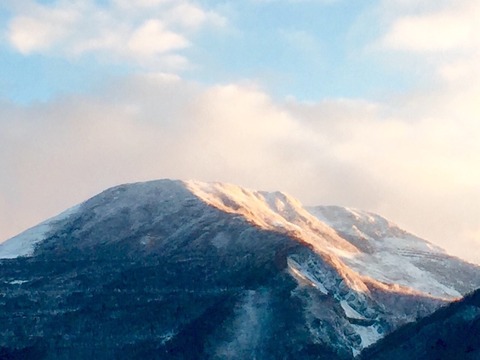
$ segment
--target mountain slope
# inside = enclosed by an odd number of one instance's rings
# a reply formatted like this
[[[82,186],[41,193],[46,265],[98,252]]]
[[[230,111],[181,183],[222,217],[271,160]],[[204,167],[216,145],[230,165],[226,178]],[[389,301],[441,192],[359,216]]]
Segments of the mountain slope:
[[[376,360],[417,359],[473,360],[480,359],[480,290],[477,290],[460,301],[451,304],[437,311],[431,315],[417,322],[409,324],[392,333],[370,348],[366,349],[361,355],[362,359]]]
[[[0,300],[0,317],[5,321],[0,345],[13,351],[44,351],[48,358],[67,358],[73,356],[119,357],[200,358],[349,358],[402,324],[426,315],[453,298],[480,285],[480,269],[446,255],[439,249],[392,226],[374,236],[371,232],[383,224],[380,216],[371,221],[369,229],[362,229],[362,218],[351,218],[343,214],[327,218],[328,208],[305,208],[296,200],[284,194],[253,191],[226,184],[163,180],[119,186],[105,191],[63,214],[0,245],[0,291],[5,295]],[[388,253],[392,259],[416,268],[415,273],[382,263],[382,256]],[[407,252],[412,249],[423,249],[419,255],[434,264],[421,267],[418,258]],[[450,277],[437,266],[441,262],[457,271]],[[367,264],[373,260],[380,271],[369,271]],[[376,251],[384,254],[375,259]],[[415,274],[428,280],[419,281]]]

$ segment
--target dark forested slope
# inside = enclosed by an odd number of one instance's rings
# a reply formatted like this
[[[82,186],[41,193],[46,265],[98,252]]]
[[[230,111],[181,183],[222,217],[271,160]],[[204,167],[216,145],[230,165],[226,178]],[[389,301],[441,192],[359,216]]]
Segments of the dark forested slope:
[[[397,360],[411,359],[434,360],[480,360],[480,290],[477,290],[459,301],[442,308],[431,315],[417,322],[409,324],[392,333],[375,344],[370,348],[365,349],[360,359],[369,360]]]

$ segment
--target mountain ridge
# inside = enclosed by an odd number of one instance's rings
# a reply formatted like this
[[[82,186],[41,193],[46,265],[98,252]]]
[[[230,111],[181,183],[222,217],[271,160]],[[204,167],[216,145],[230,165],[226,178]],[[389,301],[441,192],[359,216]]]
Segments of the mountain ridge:
[[[371,241],[378,243],[380,238],[390,240],[383,245],[382,260],[390,253],[401,250],[407,255],[417,256],[421,250],[431,256],[444,256],[467,263],[468,262],[447,254],[444,250],[407,232],[379,215],[359,210],[334,206],[313,206],[305,207],[296,199],[284,193],[249,190],[235,185],[217,182],[209,183],[190,180],[186,181],[165,179],[121,185],[105,190],[110,191],[136,185],[154,186],[159,182],[177,184],[191,192],[191,195],[222,211],[242,216],[248,221],[266,230],[285,232],[314,247],[320,252],[329,251],[327,255],[339,258],[362,275],[392,286],[394,281],[379,274],[389,270],[382,267],[368,272],[365,266],[354,259],[360,255],[367,255],[372,252]],[[68,209],[60,214],[0,244],[0,259],[31,254],[35,246],[49,231],[49,226],[61,222],[80,209],[84,202]],[[374,228],[377,236],[373,240],[371,231],[359,231],[358,227],[344,215],[336,217],[343,220],[343,223],[335,223],[329,215],[330,209],[337,213],[350,213],[357,217],[369,217],[374,226],[383,227],[383,234],[378,235],[378,229]],[[461,296],[460,292],[443,288],[439,283],[436,289],[422,289],[420,283],[414,290],[442,298],[457,298]],[[399,248],[391,242],[396,241],[409,242],[406,247]],[[370,268],[374,262],[372,257],[365,256]],[[355,241],[355,237],[360,238],[363,241]],[[417,275],[414,268],[412,276]],[[389,231],[390,238],[384,233]],[[33,246],[28,249],[29,241]],[[15,255],[16,247],[20,252]],[[402,266],[411,264],[403,262]],[[357,234],[351,234],[353,229]],[[406,285],[401,283],[394,283],[398,285]]]

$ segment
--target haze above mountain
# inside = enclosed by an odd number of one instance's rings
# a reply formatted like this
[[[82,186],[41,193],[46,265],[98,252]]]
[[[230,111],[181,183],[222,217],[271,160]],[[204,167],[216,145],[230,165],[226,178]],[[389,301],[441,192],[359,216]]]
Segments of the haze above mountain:
[[[380,216],[362,211],[332,206],[305,207],[297,200],[281,192],[266,192],[250,190],[229,184],[160,180],[114,187],[19,235],[0,245],[0,254],[5,297],[0,307],[5,313],[12,312],[25,319],[16,334],[6,334],[1,340],[0,346],[8,347],[15,337],[15,348],[43,352],[49,357],[60,348],[63,359],[82,351],[84,356],[159,355],[175,358],[196,354],[201,358],[277,358],[282,354],[315,358],[350,358],[401,325],[431,313],[440,306],[480,286],[480,268],[447,254],[438,247],[407,232]],[[63,324],[67,335],[53,341],[51,324]],[[86,319],[103,328],[103,332],[83,331]],[[130,332],[117,329],[118,323],[137,325]],[[145,320],[146,310],[156,312],[157,318]],[[55,301],[40,294],[56,293]],[[49,315],[36,323],[39,312]]]

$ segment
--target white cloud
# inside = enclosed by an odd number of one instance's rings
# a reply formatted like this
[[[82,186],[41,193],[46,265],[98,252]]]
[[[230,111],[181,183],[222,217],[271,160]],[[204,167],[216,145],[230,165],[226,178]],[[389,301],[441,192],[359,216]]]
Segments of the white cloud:
[[[451,7],[432,13],[404,16],[395,20],[390,29],[383,39],[385,46],[399,50],[441,52],[456,50],[469,49],[480,45],[480,23],[478,20],[480,13],[480,5],[477,1],[475,4],[463,1],[463,2],[456,3],[455,7]]]
[[[389,52],[401,52],[411,59],[416,59],[415,64],[424,63],[438,75],[438,80],[458,83],[459,79],[465,82],[472,82],[472,77],[478,78],[480,71],[478,64],[480,56],[480,3],[475,0],[461,0],[427,1],[422,3],[398,0],[386,0],[382,3],[382,7],[379,11],[389,24],[383,36],[377,42],[383,50]],[[395,12],[391,10],[392,5],[397,11]]]
[[[48,24],[38,20],[26,17],[17,17],[10,25],[9,38],[10,42],[23,54],[27,54],[35,51],[47,49],[57,40],[62,37],[62,33],[57,30],[52,24]]]
[[[7,32],[7,37],[11,44],[23,54],[29,54],[29,53],[49,50],[52,46],[64,40],[68,35],[70,28],[74,26],[78,20],[78,7],[72,6],[49,9],[32,3],[31,7],[25,9],[21,8],[21,14],[13,18],[9,25]]]
[[[442,80],[451,85],[451,87],[459,87],[463,88],[467,87],[471,88],[475,88],[480,81],[480,45],[477,52],[463,56],[459,56],[449,61],[441,62],[438,68],[438,73]]]
[[[222,16],[213,11],[206,11],[195,5],[190,3],[184,2],[180,2],[169,11],[167,18],[170,22],[175,23],[188,28],[197,28],[204,25],[207,23],[213,24],[212,25],[221,27],[226,25],[226,19]]]
[[[65,56],[69,57],[92,53],[101,55],[103,59],[118,60],[136,63],[152,68],[165,68],[169,66],[184,66],[189,61],[177,52],[191,45],[188,37],[192,35],[192,31],[199,31],[207,25],[222,26],[226,25],[226,19],[212,10],[205,9],[188,1],[144,0],[135,2],[120,0],[102,5],[92,0],[87,1],[59,1],[52,4],[41,4],[35,1],[25,1],[22,6],[12,5],[11,9],[13,14],[8,26],[6,37],[13,48],[24,54],[38,53]]]
[[[189,46],[189,42],[182,36],[173,32],[166,30],[164,25],[159,20],[149,19],[133,32],[127,44],[128,48],[133,54],[135,54],[148,57],[183,48]]]

